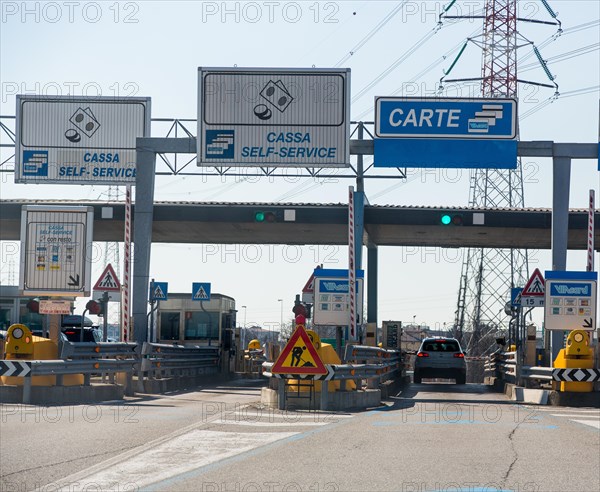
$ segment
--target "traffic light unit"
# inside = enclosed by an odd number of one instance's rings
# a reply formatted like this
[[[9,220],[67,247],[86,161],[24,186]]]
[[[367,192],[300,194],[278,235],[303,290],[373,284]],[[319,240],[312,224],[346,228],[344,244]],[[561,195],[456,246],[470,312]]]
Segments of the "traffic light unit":
[[[106,312],[106,303],[101,300],[91,300],[86,303],[86,308],[90,314],[100,316],[104,316]]]
[[[265,211],[262,210],[254,212],[254,222],[261,223],[266,222],[271,223],[278,222],[282,219],[282,215],[281,211],[275,211],[271,210]]]
[[[440,220],[441,224],[446,226],[450,225],[457,226],[462,226],[464,223],[463,219],[463,215],[459,213],[446,212],[441,215]]]

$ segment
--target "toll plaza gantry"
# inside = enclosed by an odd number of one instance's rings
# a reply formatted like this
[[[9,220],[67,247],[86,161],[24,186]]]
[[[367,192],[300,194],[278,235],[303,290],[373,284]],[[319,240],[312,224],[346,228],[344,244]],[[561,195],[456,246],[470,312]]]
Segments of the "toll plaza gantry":
[[[136,188],[145,192],[137,194],[134,215],[134,243],[136,247],[136,258],[133,274],[134,283],[133,294],[134,340],[141,342],[145,341],[147,330],[147,287],[149,280],[150,254],[153,235],[154,206],[154,190],[156,171],[156,157],[158,153],[196,154],[196,138],[137,138],[137,165]],[[549,141],[520,141],[517,147],[519,157],[541,157],[552,158],[553,180],[553,205],[550,220],[551,232],[552,270],[565,270],[568,247],[586,247],[582,244],[577,246],[569,242],[570,217],[568,208],[572,159],[598,159],[598,143],[557,143]],[[375,229],[369,234],[369,226],[365,227],[365,210],[372,210],[365,206],[364,178],[362,160],[364,155],[371,155],[374,151],[373,140],[363,139],[360,131],[359,140],[350,140],[350,153],[357,156],[357,167],[355,203],[355,268],[362,268],[361,252],[365,230],[369,235],[367,276],[369,288],[367,292],[368,303],[367,322],[377,323],[377,248],[378,244]],[[516,242],[505,246],[518,247],[523,245]],[[518,227],[520,219],[515,216],[516,222],[511,225]],[[493,241],[488,242],[484,246],[493,247]],[[278,243],[287,242],[281,236]],[[465,242],[454,246],[468,246]],[[460,236],[464,238],[465,231],[461,230]],[[424,245],[428,242],[424,240],[418,244]],[[598,228],[594,234],[598,237]],[[538,248],[544,243],[537,243]],[[437,246],[445,246],[443,242]]]

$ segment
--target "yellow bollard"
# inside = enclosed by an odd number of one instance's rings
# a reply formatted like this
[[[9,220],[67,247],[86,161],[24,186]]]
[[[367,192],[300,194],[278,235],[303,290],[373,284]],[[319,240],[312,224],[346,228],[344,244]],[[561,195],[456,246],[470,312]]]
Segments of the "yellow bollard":
[[[576,368],[587,369],[594,368],[593,351],[589,346],[589,336],[587,332],[582,330],[573,330],[568,334],[566,348],[561,349],[554,362],[554,368]],[[554,381],[552,386],[563,392],[589,392],[593,391],[593,382],[567,382],[563,381],[559,382]]]
[[[54,360],[58,358],[58,347],[56,343],[51,340],[41,337],[33,336],[27,326],[20,324],[15,324],[10,326],[7,333],[7,337],[5,349],[5,360]],[[34,376],[30,378],[33,386],[52,386],[56,384],[56,376]],[[83,375],[76,374],[63,376],[63,385],[67,386],[74,385],[82,385],[84,381]],[[1,379],[3,385],[15,385],[19,386],[23,385],[23,377],[11,376],[2,376]]]

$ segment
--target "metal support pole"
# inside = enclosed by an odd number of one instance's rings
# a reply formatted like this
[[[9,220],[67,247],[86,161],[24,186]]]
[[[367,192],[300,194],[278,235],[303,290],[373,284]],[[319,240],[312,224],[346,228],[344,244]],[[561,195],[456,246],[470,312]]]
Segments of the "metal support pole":
[[[57,343],[58,343],[59,339],[59,335],[61,331],[61,315],[53,314],[47,316],[48,320],[49,334],[50,339]],[[81,329],[83,330],[83,321]]]
[[[367,308],[367,322],[377,324],[378,292],[378,250],[376,245],[369,245],[367,251],[368,258],[367,283],[367,299],[368,303]]]
[[[281,410],[285,410],[285,383],[286,383],[285,379],[279,379],[278,382],[278,409]]]
[[[552,269],[556,271],[566,271],[568,234],[569,204],[570,181],[571,171],[571,157],[553,157],[553,199],[552,222]],[[551,333],[551,363],[553,363],[564,343],[564,332],[561,330],[553,330]]]
[[[30,377],[24,377],[23,380],[23,387],[22,400],[23,404],[30,404],[31,402],[31,398],[32,378]]]
[[[328,410],[328,386],[329,382],[327,381],[322,381],[321,386],[321,391],[320,410],[324,411]]]
[[[134,320],[134,331],[133,340],[140,344],[147,340],[148,321],[147,316],[147,303],[152,233],[153,209],[155,176],[156,152],[145,149],[140,143],[139,138],[136,150],[137,157],[136,164],[136,191],[134,215],[134,243],[133,292],[132,313]]]
[[[110,297],[108,292],[104,292],[102,297],[100,300],[102,304],[103,310],[103,328],[102,341],[107,343],[108,333],[108,313],[109,301]]]

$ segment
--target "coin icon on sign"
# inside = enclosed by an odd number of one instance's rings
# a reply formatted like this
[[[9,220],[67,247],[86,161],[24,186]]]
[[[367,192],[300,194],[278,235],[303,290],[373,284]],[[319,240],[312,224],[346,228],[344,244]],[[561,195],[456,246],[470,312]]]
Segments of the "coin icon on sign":
[[[77,143],[81,141],[81,136],[76,130],[72,129],[68,129],[65,133],[65,136],[70,142]]]
[[[263,120],[267,120],[271,118],[272,116],[272,111],[264,104],[258,104],[254,109],[254,113],[259,119]]]

